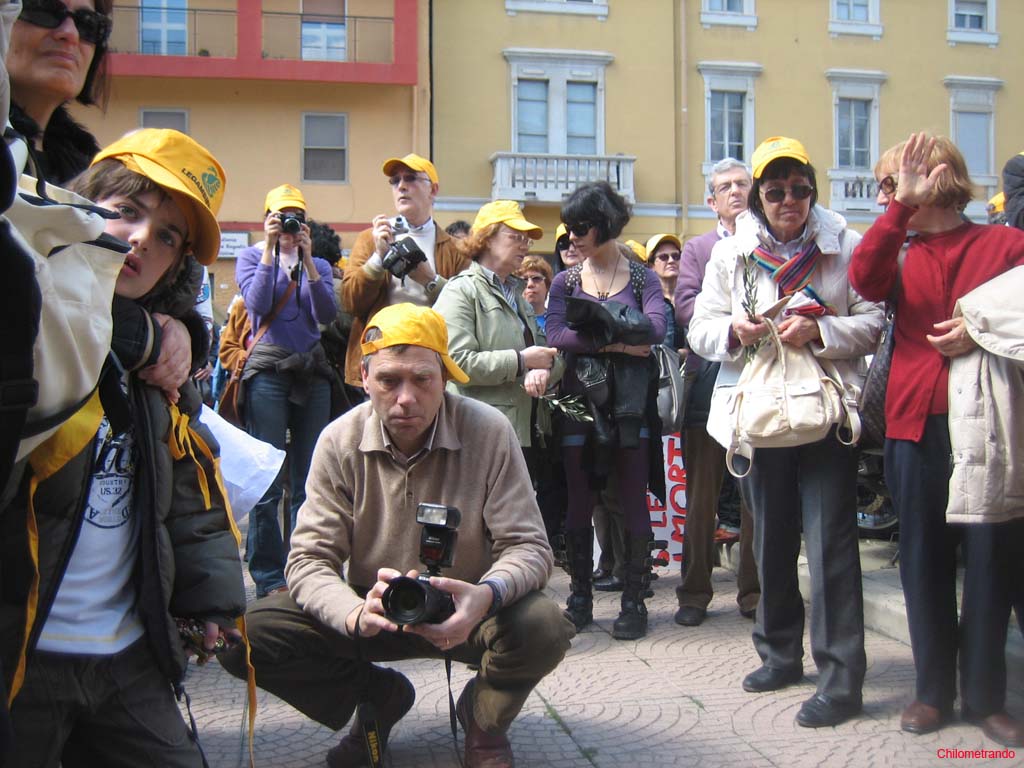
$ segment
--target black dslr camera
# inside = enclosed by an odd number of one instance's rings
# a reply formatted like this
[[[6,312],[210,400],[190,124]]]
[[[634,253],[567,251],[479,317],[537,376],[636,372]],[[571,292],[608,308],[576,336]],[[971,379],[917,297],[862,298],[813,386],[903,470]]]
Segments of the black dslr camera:
[[[301,226],[305,221],[304,217],[295,213],[287,212],[289,213],[282,213],[280,217],[282,232],[287,234],[296,235],[301,231]]]
[[[427,574],[421,574],[415,579],[402,576],[392,580],[382,596],[382,602],[386,617],[399,626],[423,623],[439,624],[455,613],[454,601],[451,595],[432,586],[429,582],[430,576],[439,576],[441,567],[451,567],[457,536],[457,528],[461,521],[461,514],[457,508],[438,504],[420,503],[417,510],[416,520],[423,526],[420,545],[420,560],[427,568]]]
[[[427,260],[427,257],[411,237],[407,237],[393,241],[382,258],[382,266],[398,279],[403,280],[419,264]],[[409,232],[407,221],[403,216],[396,216],[391,223],[392,232],[395,236]]]

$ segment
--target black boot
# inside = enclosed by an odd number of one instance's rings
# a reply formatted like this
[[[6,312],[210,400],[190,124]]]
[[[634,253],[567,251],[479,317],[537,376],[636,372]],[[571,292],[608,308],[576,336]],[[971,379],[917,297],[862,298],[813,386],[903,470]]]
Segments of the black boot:
[[[571,579],[571,592],[564,614],[574,625],[578,631],[591,623],[593,619],[592,571],[593,567],[593,530],[589,526],[582,530],[566,531],[565,538],[568,568]]]
[[[645,636],[647,631],[647,610],[644,600],[648,595],[652,562],[651,551],[653,543],[648,535],[639,539],[626,530],[624,544],[626,559],[624,577],[624,587],[620,605],[620,613],[613,625],[612,636],[617,639],[630,640],[638,639]]]

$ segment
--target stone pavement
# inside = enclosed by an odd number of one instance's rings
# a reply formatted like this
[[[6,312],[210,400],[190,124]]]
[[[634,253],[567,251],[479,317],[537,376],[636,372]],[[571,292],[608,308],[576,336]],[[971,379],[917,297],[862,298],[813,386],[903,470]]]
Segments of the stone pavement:
[[[941,749],[1002,749],[974,727],[957,723],[936,734],[916,737],[899,731],[900,710],[912,698],[914,673],[909,645],[874,630],[867,631],[868,665],[863,716],[835,728],[808,730],[795,725],[794,717],[802,701],[814,693],[816,675],[808,646],[804,648],[806,677],[800,684],[775,693],[747,694],[739,687],[742,678],[759,665],[750,640],[751,622],[739,616],[735,603],[735,582],[729,570],[715,569],[715,597],[704,625],[687,629],[673,623],[678,572],[662,567],[649,604],[650,630],[646,638],[633,642],[615,641],[609,634],[618,609],[618,594],[597,593],[594,624],[578,635],[563,664],[538,687],[509,732],[519,768],[610,768],[640,765],[699,767],[928,766],[1024,765],[1024,750],[1017,750],[1014,759],[956,760],[938,756]],[[418,697],[414,707],[392,733],[389,764],[398,768],[444,768],[457,766],[449,727],[447,691],[443,664],[434,660],[396,663],[415,683]],[[234,768],[245,765],[245,687],[213,663],[191,669],[186,683],[204,749],[213,768]],[[308,720],[272,695],[260,691],[255,743],[258,767],[295,768],[324,765],[324,755],[339,735]],[[877,615],[876,604],[894,596],[880,593],[871,586],[872,577],[892,578],[885,545],[867,545],[865,559],[866,615]],[[1008,709],[1024,717],[1024,676],[1011,669]],[[548,592],[563,603],[568,591],[568,577],[557,569]],[[456,697],[471,673],[456,664],[451,685]]]

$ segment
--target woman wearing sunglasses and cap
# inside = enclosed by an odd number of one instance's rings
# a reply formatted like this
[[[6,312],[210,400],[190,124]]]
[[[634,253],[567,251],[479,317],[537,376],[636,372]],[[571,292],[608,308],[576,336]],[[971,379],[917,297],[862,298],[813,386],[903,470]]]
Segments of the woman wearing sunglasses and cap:
[[[792,138],[774,137],[765,140],[752,154],[753,177],[748,211],[737,216],[735,236],[720,241],[714,247],[688,332],[691,348],[705,359],[721,361],[715,391],[735,384],[744,368],[746,348],[754,346],[770,332],[761,314],[787,296],[791,298],[776,321],[782,343],[809,347],[816,356],[831,360],[846,384],[860,385],[865,371],[864,356],[874,351],[884,320],[881,307],[862,298],[848,283],[847,268],[859,237],[838,214],[817,205],[816,173],[802,144]],[[744,679],[742,688],[749,692],[773,691],[802,680],[804,607],[796,576],[802,523],[811,580],[811,650],[818,672],[816,694],[804,702],[796,718],[801,727],[834,726],[861,712],[865,668],[863,604],[856,518],[857,453],[830,434],[818,442],[794,447],[756,449],[749,474],[739,482],[754,517],[754,547],[762,591],[752,638],[763,665]],[[725,398],[713,398],[707,432],[728,447],[731,435],[730,415],[724,412]]]

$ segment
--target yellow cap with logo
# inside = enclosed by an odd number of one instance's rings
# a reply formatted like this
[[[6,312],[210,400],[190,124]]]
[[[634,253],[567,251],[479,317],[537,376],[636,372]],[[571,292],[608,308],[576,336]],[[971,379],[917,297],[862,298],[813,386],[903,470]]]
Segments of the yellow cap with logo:
[[[361,340],[361,350],[363,355],[369,355],[391,346],[402,345],[414,345],[435,351],[439,354],[446,369],[454,380],[463,384],[469,382],[469,377],[448,354],[448,334],[444,318],[433,309],[409,303],[401,303],[388,306],[378,311],[367,323],[366,329],[377,328],[382,335],[378,340],[366,341],[366,330]]]
[[[431,161],[414,153],[411,153],[401,158],[390,158],[384,161],[382,168],[383,174],[390,177],[398,171],[400,166],[405,166],[414,171],[426,173],[432,183],[439,183],[438,173]]]
[[[809,156],[802,143],[794,139],[780,136],[774,136],[763,141],[754,151],[751,158],[752,174],[754,179],[759,179],[769,163],[780,158],[790,158],[795,159],[804,164],[810,164]]]
[[[189,224],[188,240],[191,244],[196,260],[207,266],[216,261],[220,248],[221,235],[216,216],[224,196],[226,177],[223,168],[209,151],[189,136],[173,129],[159,129],[147,128],[130,132],[99,152],[92,161],[93,165],[105,159],[112,158],[124,164],[126,168],[147,178],[173,194],[176,201],[190,206],[191,210],[182,209]]]
[[[298,208],[304,211],[307,210],[306,202],[302,193],[299,189],[289,184],[283,184],[269,191],[266,196],[264,210],[272,212],[277,212],[287,208]]]
[[[479,209],[471,228],[471,232],[477,232],[492,224],[502,223],[513,229],[524,232],[532,239],[539,239],[543,234],[542,228],[526,220],[518,202],[507,200],[498,200],[486,204]]]

